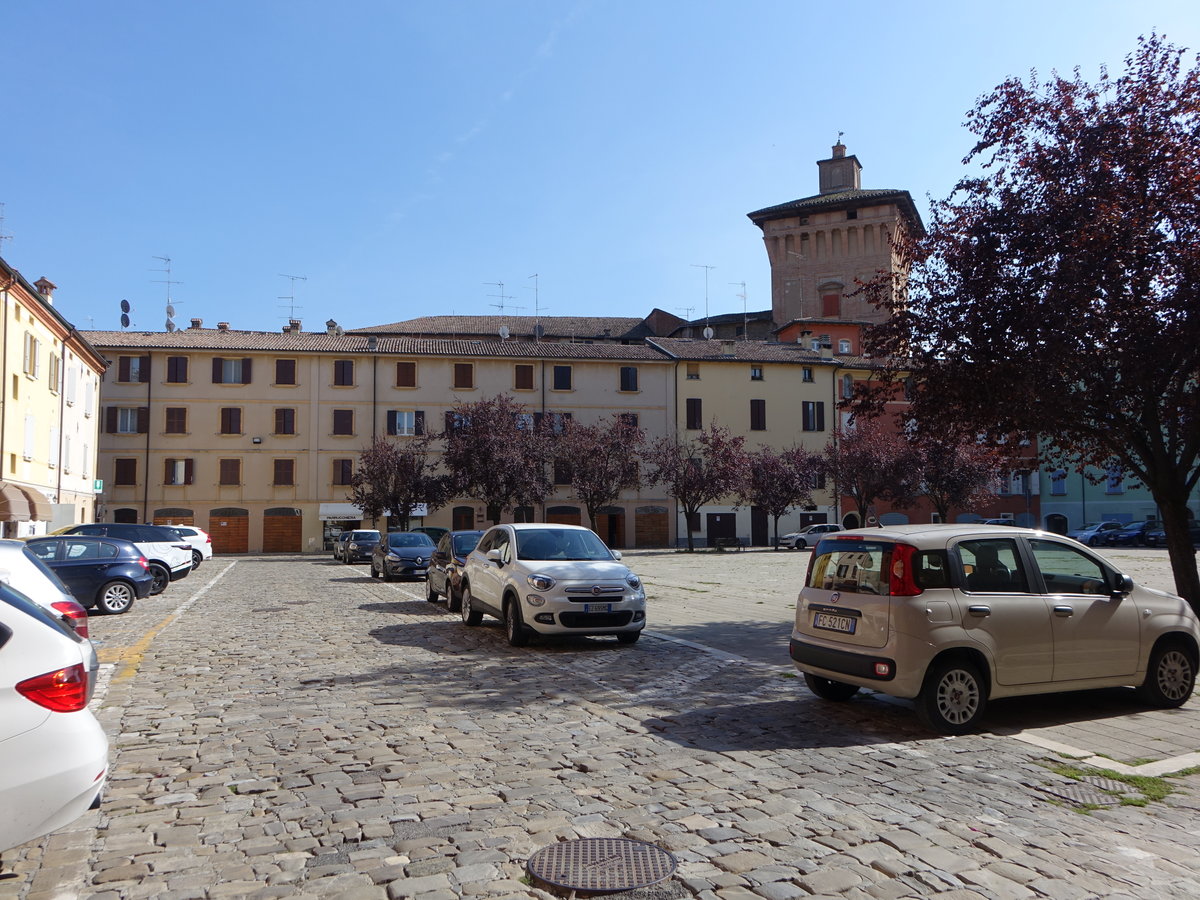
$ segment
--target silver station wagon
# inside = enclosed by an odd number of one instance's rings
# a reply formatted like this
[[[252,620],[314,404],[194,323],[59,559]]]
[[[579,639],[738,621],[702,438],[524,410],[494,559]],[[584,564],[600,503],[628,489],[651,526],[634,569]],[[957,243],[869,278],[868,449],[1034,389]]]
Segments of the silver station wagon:
[[[948,734],[966,733],[977,727],[990,698],[1133,685],[1146,702],[1157,707],[1179,707],[1192,695],[1200,652],[1200,624],[1190,606],[1178,596],[1138,586],[1110,561],[1076,541],[1054,534],[1023,528],[977,525],[910,525],[854,530],[824,536],[814,550],[798,603],[789,653],[812,691],[828,700],[845,701],[864,688],[916,701],[918,715],[931,729]]]

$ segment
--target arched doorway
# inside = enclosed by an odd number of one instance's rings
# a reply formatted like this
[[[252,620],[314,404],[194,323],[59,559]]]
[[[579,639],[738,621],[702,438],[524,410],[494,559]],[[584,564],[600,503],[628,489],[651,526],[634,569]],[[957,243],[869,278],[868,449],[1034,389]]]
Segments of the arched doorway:
[[[470,506],[455,506],[452,511],[452,530],[456,531],[475,530],[475,509]]]
[[[218,508],[210,510],[208,532],[212,540],[212,547],[215,554],[244,553],[248,552],[248,510],[240,508]]]
[[[622,549],[626,546],[625,537],[625,511],[623,507],[607,506],[597,511],[597,533],[610,549]]]
[[[546,521],[550,523],[560,524],[581,525],[581,516],[580,511],[577,507],[563,506],[555,506],[547,508],[546,515]]]
[[[1061,514],[1051,514],[1046,516],[1045,525],[1046,530],[1055,533],[1065,535],[1068,530],[1068,520],[1066,516]]]
[[[194,526],[194,511],[186,508],[161,508],[154,510],[152,522],[157,525],[185,525]]]
[[[113,511],[113,522],[120,523],[134,524],[138,523],[140,519],[137,508],[120,508]]]
[[[301,509],[286,507],[269,508],[264,511],[263,528],[263,552],[300,552],[302,548],[302,534],[303,518]]]

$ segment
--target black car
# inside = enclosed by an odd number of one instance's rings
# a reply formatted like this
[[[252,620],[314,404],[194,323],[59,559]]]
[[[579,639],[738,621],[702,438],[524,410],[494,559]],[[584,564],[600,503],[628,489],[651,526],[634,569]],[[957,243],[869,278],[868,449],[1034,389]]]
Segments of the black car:
[[[1148,546],[1155,547],[1166,547],[1166,539],[1165,532],[1161,526],[1151,531],[1146,534],[1146,542]],[[1188,528],[1193,546],[1200,546],[1200,523],[1194,522],[1190,522]]]
[[[1145,546],[1147,542],[1147,536],[1152,531],[1162,531],[1161,523],[1153,521],[1139,521],[1130,523],[1119,529],[1102,533],[1102,543],[1106,546]]]
[[[428,535],[418,532],[393,532],[377,543],[371,557],[371,577],[382,577],[387,581],[393,581],[397,576],[425,577],[435,545]]]
[[[341,559],[347,564],[352,564],[363,559],[370,560],[375,549],[379,545],[381,538],[379,531],[375,530],[353,530],[341,544]]]
[[[29,538],[26,543],[30,550],[58,576],[80,604],[107,614],[116,614],[128,611],[136,599],[142,599],[149,595],[154,581],[147,559],[132,542],[115,538],[78,535]]]
[[[484,532],[479,530],[467,530],[446,533],[442,536],[433,555],[428,571],[426,583],[426,599],[435,603],[440,595],[446,598],[448,611],[458,611],[461,603],[461,574],[466,557],[474,550]]]

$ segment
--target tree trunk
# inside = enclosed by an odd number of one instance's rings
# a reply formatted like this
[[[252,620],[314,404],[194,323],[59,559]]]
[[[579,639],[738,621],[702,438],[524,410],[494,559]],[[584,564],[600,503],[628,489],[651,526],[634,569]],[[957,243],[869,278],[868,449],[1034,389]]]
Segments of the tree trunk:
[[[692,533],[690,526],[691,520],[693,513],[685,507],[685,521],[684,525],[687,539],[687,548],[688,552],[694,552],[694,543]]]
[[[773,516],[774,523],[773,528],[774,532],[773,549],[778,552],[779,548],[779,542],[778,525],[781,514]]]
[[[1189,534],[1186,500],[1186,494],[1181,486],[1178,491],[1170,490],[1159,496],[1159,492],[1155,491],[1155,499],[1158,504],[1166,535],[1166,542],[1177,593],[1190,603],[1193,609],[1200,613],[1200,573],[1197,569],[1196,552]]]
[[[498,525],[502,516],[503,508],[498,504],[490,502],[486,504],[488,518],[493,525]]]

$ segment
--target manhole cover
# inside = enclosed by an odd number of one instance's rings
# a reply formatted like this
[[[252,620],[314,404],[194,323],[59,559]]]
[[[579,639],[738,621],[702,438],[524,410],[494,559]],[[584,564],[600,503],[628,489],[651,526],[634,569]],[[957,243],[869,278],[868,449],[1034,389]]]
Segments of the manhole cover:
[[[673,854],[646,842],[615,838],[586,838],[557,843],[537,851],[529,860],[527,867],[532,876],[556,887],[578,890],[615,892],[648,886],[670,877],[677,867]]]

